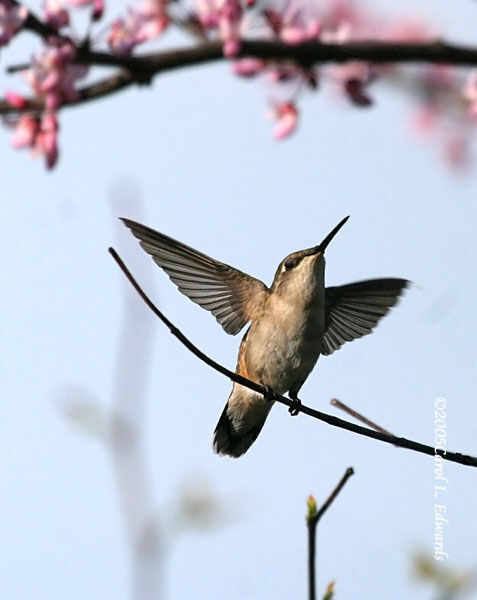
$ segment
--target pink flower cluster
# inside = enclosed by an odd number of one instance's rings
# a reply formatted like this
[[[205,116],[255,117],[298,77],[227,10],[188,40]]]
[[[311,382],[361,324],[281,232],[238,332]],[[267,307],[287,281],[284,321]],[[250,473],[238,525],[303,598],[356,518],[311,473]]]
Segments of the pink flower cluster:
[[[78,92],[75,87],[76,81],[84,77],[87,72],[87,68],[73,63],[77,51],[71,41],[60,38],[51,38],[49,44],[41,54],[32,58],[31,66],[23,74],[36,96],[44,100],[45,111],[40,115],[24,114],[7,124],[15,126],[12,143],[15,148],[32,148],[34,155],[44,155],[46,160],[47,168],[51,169],[55,164],[58,156],[57,141],[58,124],[55,112],[66,102],[75,101],[78,97]],[[5,96],[11,106],[20,110],[25,109],[27,103],[24,97],[14,92],[8,91]]]
[[[298,99],[305,90],[315,90],[323,83],[355,106],[368,108],[373,102],[369,89],[376,81],[386,78],[418,99],[419,105],[414,123],[414,130],[429,137],[437,137],[449,162],[455,165],[465,163],[470,126],[477,123],[477,73],[471,74],[464,88],[455,69],[439,66],[406,68],[360,61],[324,65],[319,68],[300,65],[291,61],[266,60],[254,57],[241,57],[242,39],[259,37],[291,45],[315,41],[327,44],[340,44],[370,40],[405,43],[410,42],[426,42],[436,38],[436,33],[420,22],[405,20],[383,20],[364,9],[362,4],[351,0],[316,0],[316,4],[309,0],[276,0],[276,4],[260,5],[254,0],[136,0],[136,5],[129,8],[125,16],[117,19],[110,25],[107,42],[112,52],[124,55],[130,54],[138,45],[158,37],[173,23],[199,34],[202,40],[217,38],[222,41],[224,56],[234,59],[233,71],[243,77],[263,76],[268,85],[271,109],[269,113],[274,120],[273,136],[277,139],[285,139],[297,130],[299,118]],[[91,21],[99,20],[104,10],[104,0],[44,0],[44,21],[58,33],[45,40],[44,51],[33,57],[29,68],[22,71],[35,96],[43,100],[43,114],[26,114],[29,105],[24,96],[8,91],[5,99],[22,115],[7,122],[15,127],[12,144],[19,148],[27,147],[45,156],[48,168],[53,166],[57,158],[57,111],[63,104],[77,100],[79,96],[76,83],[88,73],[86,68],[74,63],[79,43],[89,43],[89,38],[82,42],[75,41],[71,29],[67,35],[64,30],[70,23],[71,9],[89,8]],[[28,10],[13,0],[0,0],[0,45],[7,43],[21,28],[28,16]]]
[[[128,13],[126,17],[117,19],[113,24],[108,39],[108,43],[110,47],[114,52],[122,54],[127,54],[131,52],[135,46],[159,36],[169,25],[170,19],[167,11],[168,7],[168,0],[142,0],[136,7],[128,9]]]
[[[477,121],[477,90],[475,86],[477,82],[476,76],[472,72],[464,85],[456,70],[446,65],[434,65],[421,70],[418,76],[414,79],[415,95],[421,100],[411,124],[413,132],[420,136],[431,140],[440,151],[446,163],[452,167],[466,168],[469,164],[471,136]]]
[[[353,3],[346,0],[331,0],[320,12],[309,5],[300,4],[297,0],[288,0],[279,8],[268,8],[262,11],[266,35],[290,44],[295,44],[315,40],[325,43],[344,43],[352,40],[376,38],[376,31],[382,31],[381,23],[379,25]],[[235,62],[234,69],[236,74],[248,77],[265,72],[270,82],[285,83],[290,87],[290,97],[284,101],[274,102],[273,114],[278,121],[274,131],[275,138],[282,139],[296,130],[298,112],[296,105],[296,96],[303,88],[316,89],[320,77],[317,69],[304,69],[294,64],[279,64],[251,58],[246,58]],[[334,65],[321,69],[322,77],[331,82],[357,106],[369,106],[372,102],[365,88],[373,81],[381,70],[368,63],[355,61],[340,65]],[[282,127],[284,115],[293,126]]]
[[[58,38],[52,39],[41,55],[32,57],[31,67],[24,72],[24,76],[31,87],[35,95],[44,98],[46,111],[56,111],[63,103],[73,101],[78,98],[78,92],[75,87],[75,83],[86,76],[88,68],[74,63],[76,52],[75,46],[68,40]]]
[[[244,19],[245,9],[253,7],[254,0],[249,0],[242,4],[240,0],[197,0],[195,7],[194,14],[195,19],[205,32],[210,31],[217,31],[224,44],[224,56],[231,58],[237,56],[240,50],[240,35],[245,32],[247,25]]]
[[[273,131],[274,137],[279,140],[287,137],[295,131],[298,123],[298,110],[293,102],[282,102],[274,105],[271,112],[271,117],[277,121]]]
[[[12,139],[12,144],[14,148],[29,148],[34,156],[43,155],[45,159],[47,169],[52,169],[56,163],[58,156],[57,136],[58,130],[58,124],[57,119],[54,113],[45,113],[39,116],[26,113],[11,119],[6,120],[7,125],[16,127]]]
[[[70,15],[67,8],[91,7],[91,20],[96,21],[100,19],[104,10],[104,0],[45,0],[44,10],[45,20],[48,24],[56,29],[59,29],[70,24]]]
[[[6,45],[17,32],[18,32],[28,15],[28,10],[26,7],[17,4],[10,0],[0,0],[0,46]]]
[[[464,90],[464,96],[470,107],[467,114],[461,110],[458,119],[447,119],[449,98],[453,95],[454,103],[462,103],[459,92],[461,85],[453,69],[432,66],[408,70],[413,84],[402,82],[403,70],[398,67],[359,61],[327,65],[319,69],[305,69],[294,63],[279,63],[247,56],[234,62],[233,69],[236,74],[246,78],[264,74],[271,90],[282,98],[272,101],[271,117],[276,121],[273,131],[275,139],[284,139],[296,130],[298,123],[297,98],[306,89],[316,90],[319,81],[324,81],[354,105],[360,107],[369,107],[373,102],[369,92],[370,85],[382,78],[393,79],[398,88],[401,83],[421,102],[418,113],[421,124],[415,130],[438,138],[447,161],[453,165],[464,164],[467,154],[469,121],[473,119],[477,124],[477,74],[471,76]],[[281,7],[266,8],[261,12],[262,22],[261,34],[291,44],[314,40],[329,44],[340,44],[352,41],[374,40],[394,42],[425,42],[436,38],[437,34],[426,25],[412,20],[395,20],[388,22],[368,13],[360,4],[347,0],[331,0],[323,4],[321,10],[316,9],[310,4],[305,5],[298,0],[285,0]],[[202,2],[213,0],[196,0]]]
[[[88,68],[74,63],[76,55],[76,44],[68,37],[63,37],[59,34],[45,39],[45,46],[42,52],[33,56],[29,68],[21,72],[30,86],[35,96],[43,100],[44,109],[40,114],[27,112],[29,103],[22,95],[8,90],[5,95],[7,102],[19,111],[18,115],[3,119],[7,126],[13,127],[12,145],[16,148],[29,148],[35,156],[41,155],[45,157],[47,169],[51,169],[56,163],[58,156],[58,146],[57,139],[59,126],[56,113],[63,104],[77,100],[79,96],[75,83],[86,76]],[[104,0],[44,0],[44,19],[49,26],[58,30],[70,24],[69,8],[91,7],[91,21],[101,18],[104,8]],[[0,26],[2,30],[1,40],[5,42],[20,28],[28,13],[27,9],[9,0],[0,0]]]
[[[319,38],[322,28],[321,22],[314,13],[299,4],[291,2],[287,2],[280,11],[274,8],[267,8],[263,10],[263,15],[266,23],[275,37],[288,44],[297,44],[302,42]]]

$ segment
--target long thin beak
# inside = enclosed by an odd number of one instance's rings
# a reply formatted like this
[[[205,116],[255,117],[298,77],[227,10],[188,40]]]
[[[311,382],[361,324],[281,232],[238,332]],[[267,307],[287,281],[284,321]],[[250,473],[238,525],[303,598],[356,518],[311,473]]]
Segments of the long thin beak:
[[[339,224],[329,233],[319,245],[312,248],[307,252],[308,255],[312,255],[320,253],[324,253],[325,250],[329,244],[338,232],[347,221],[350,218],[347,216],[341,220]]]

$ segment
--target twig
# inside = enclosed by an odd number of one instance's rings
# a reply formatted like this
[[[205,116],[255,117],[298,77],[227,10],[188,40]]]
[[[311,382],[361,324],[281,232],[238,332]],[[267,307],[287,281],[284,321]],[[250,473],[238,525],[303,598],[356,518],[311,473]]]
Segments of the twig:
[[[397,43],[370,41],[351,42],[344,44],[324,44],[318,41],[310,41],[292,45],[277,41],[263,40],[243,40],[238,58],[254,57],[272,61],[292,61],[306,68],[316,64],[333,63],[343,63],[353,60],[369,61],[376,64],[391,63],[411,63],[445,64],[457,66],[477,66],[477,48],[454,45],[437,40],[423,43]],[[130,85],[150,83],[155,75],[179,68],[183,68],[225,59],[223,55],[223,45],[221,41],[207,41],[197,45],[138,56],[127,56],[106,52],[96,52],[84,45],[77,48],[77,60],[79,64],[114,67],[122,70],[96,84],[80,88],[78,98],[64,102],[63,107],[72,106],[113,93]],[[12,108],[6,100],[0,100],[0,114],[15,113],[34,110],[42,110],[44,106],[44,98],[30,97],[22,109]]]
[[[444,459],[468,466],[477,467],[477,457],[439,449],[404,438],[385,434],[363,427],[309,407],[303,404],[297,405],[296,401],[275,393],[252,381],[226,368],[209,357],[194,345],[153,303],[141,288],[114,249],[109,247],[110,253],[121,269],[143,300],[159,319],[168,327],[170,331],[185,347],[206,364],[236,383],[240,384],[264,396],[331,425],[337,427],[390,444],[432,456],[438,454]]]
[[[392,433],[385,429],[381,427],[375,423],[340,401],[335,398],[330,401],[331,405],[336,407],[342,410],[357,420],[367,425],[372,429],[387,435],[393,435]]]
[[[354,474],[354,469],[351,467],[349,467],[336,487],[329,497],[319,510],[315,518],[317,523],[336,498],[346,483],[349,478]]]
[[[334,501],[348,480],[354,473],[354,469],[350,466],[345,472],[343,476],[331,494],[319,510],[316,510],[316,501],[311,497],[308,503],[307,525],[308,533],[308,564],[309,600],[316,600],[316,537],[317,525],[322,516]]]

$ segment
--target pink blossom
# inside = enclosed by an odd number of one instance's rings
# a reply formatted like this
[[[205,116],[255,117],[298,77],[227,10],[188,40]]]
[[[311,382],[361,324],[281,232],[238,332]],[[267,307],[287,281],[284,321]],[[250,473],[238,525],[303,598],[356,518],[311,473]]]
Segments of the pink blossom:
[[[353,103],[357,106],[366,107],[372,105],[373,102],[370,96],[366,94],[364,84],[360,80],[356,79],[350,79],[345,82],[344,87],[349,97]]]
[[[359,4],[345,0],[332,0],[320,16],[323,24],[320,39],[326,43],[336,43],[340,44],[352,41],[367,39],[378,39],[383,38],[384,24],[373,15],[368,14]],[[361,61],[352,61],[344,64],[327,66],[324,70],[327,76],[336,82],[343,93],[357,106],[364,107],[372,104],[372,100],[366,90],[367,85],[376,78],[378,74],[383,74],[389,70],[385,64],[377,66]]]
[[[14,3],[10,0],[0,0],[0,46],[6,45],[21,27],[28,15],[28,9],[22,5]]]
[[[272,115],[277,121],[274,128],[273,133],[274,137],[279,140],[289,136],[296,130],[298,119],[298,111],[294,103],[290,102],[276,104],[273,108]]]
[[[270,8],[263,11],[264,16],[273,33],[285,42],[291,44],[296,44],[308,40],[318,38],[321,31],[321,23],[314,15],[305,10],[303,6],[291,2],[284,5],[284,9],[280,11]]]
[[[472,118],[477,120],[477,71],[472,71],[469,75],[462,91],[462,95],[464,99],[468,102],[468,113]]]
[[[222,4],[220,0],[196,0],[195,7],[196,16],[199,23],[206,29],[217,29],[220,19],[221,5]]]
[[[55,114],[46,112],[41,117],[29,114],[24,114],[20,116],[14,124],[15,130],[12,139],[12,144],[14,148],[29,148],[34,156],[44,156],[47,169],[51,170],[56,163],[58,156],[57,138],[58,130],[58,123]]]
[[[250,57],[235,61],[233,65],[233,70],[235,74],[245,77],[252,77],[258,74],[263,71],[266,66],[266,62],[262,60],[257,58]]]
[[[376,18],[363,9],[361,3],[353,2],[349,0],[331,0],[326,3],[325,8],[320,15],[323,31],[322,38],[330,43],[333,41],[340,43],[351,40],[364,39],[368,37],[375,37],[376,33],[382,28],[382,24],[377,22]]]
[[[34,148],[34,155],[45,155],[47,169],[52,169],[56,163],[58,156],[57,136],[58,134],[58,123],[55,114],[51,113],[44,113],[40,121],[40,127]]]
[[[49,45],[41,55],[33,57],[31,67],[25,73],[26,78],[36,95],[44,97],[46,110],[51,111],[57,110],[64,102],[70,102],[78,99],[78,92],[75,88],[76,81],[86,76],[87,67],[73,64],[76,52],[74,47],[70,42],[63,40],[57,40]]]
[[[224,41],[223,52],[224,56],[228,58],[235,58],[239,54],[241,45],[240,44],[240,40],[234,36],[229,38]]]
[[[104,10],[104,0],[65,0],[63,1],[73,8],[88,6],[92,6],[92,19],[97,20],[101,17]]]
[[[375,74],[369,63],[358,61],[353,61],[337,66],[332,66],[327,69],[327,74],[333,78],[338,85],[346,94],[353,104],[362,107],[371,106],[372,100],[366,92],[366,86],[375,79]]]
[[[168,4],[168,0],[142,0],[138,7],[128,10],[128,15],[124,18],[117,19],[113,24],[108,40],[110,48],[117,53],[126,54],[130,53],[135,46],[148,40],[155,38],[165,30],[169,23],[169,17],[167,12]]]
[[[25,108],[27,104],[27,101],[25,97],[13,91],[7,90],[5,93],[5,97],[8,103],[14,108],[21,110]]]
[[[138,39],[138,26],[137,19],[130,13],[125,19],[121,18],[117,19],[112,26],[108,38],[109,47],[115,52],[121,54],[129,54],[137,43],[141,43]]]
[[[62,0],[46,0],[45,2],[44,9],[45,19],[47,23],[56,29],[58,29],[69,24],[70,20],[68,11],[64,8],[64,4]]]
[[[372,74],[368,64],[364,63],[349,63],[340,71],[340,75],[343,81],[343,87],[349,98],[356,106],[366,107],[372,105],[372,100],[366,92],[366,85],[372,81]]]
[[[104,10],[104,1],[102,0],[94,0],[93,5],[92,18],[93,22],[98,20],[102,17]]]
[[[38,117],[28,114],[24,114],[19,117],[16,126],[14,133],[11,140],[12,146],[15,148],[34,147],[35,141],[39,128],[39,121]]]
[[[169,17],[167,12],[168,6],[168,0],[142,0],[136,10],[137,15],[141,21],[141,25],[139,35],[145,40],[153,39],[162,33],[169,23]]]
[[[223,51],[225,56],[229,58],[236,57],[240,50],[240,37],[245,27],[244,14],[244,9],[240,0],[196,0],[195,7],[196,12],[195,16],[197,20],[204,29],[217,29],[224,44]],[[249,3],[245,2],[245,6],[251,6]]]
[[[237,56],[240,50],[240,33],[242,21],[243,10],[240,4],[239,0],[223,0],[218,23],[221,38],[224,43],[224,56],[231,58]]]

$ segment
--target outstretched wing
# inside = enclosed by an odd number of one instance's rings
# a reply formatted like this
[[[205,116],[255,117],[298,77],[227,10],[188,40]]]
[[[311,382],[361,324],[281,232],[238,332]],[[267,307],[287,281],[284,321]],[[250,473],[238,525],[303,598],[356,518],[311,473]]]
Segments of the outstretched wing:
[[[205,309],[211,312],[227,333],[234,335],[249,321],[253,319],[261,308],[268,292],[266,286],[260,281],[230,266],[215,260],[165,235],[136,222],[123,218],[125,224],[139,240],[142,247],[167,274],[177,286],[180,292]]]
[[[328,287],[325,291],[325,322],[326,330],[322,342],[322,354],[327,355],[331,354],[345,343],[371,333],[379,320],[389,312],[390,308],[396,304],[404,288],[408,287],[409,281],[402,279],[385,278],[374,280],[369,280],[336,287]]]

